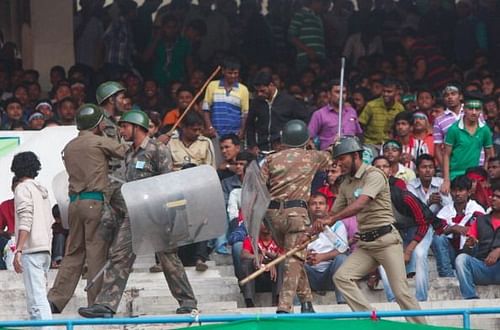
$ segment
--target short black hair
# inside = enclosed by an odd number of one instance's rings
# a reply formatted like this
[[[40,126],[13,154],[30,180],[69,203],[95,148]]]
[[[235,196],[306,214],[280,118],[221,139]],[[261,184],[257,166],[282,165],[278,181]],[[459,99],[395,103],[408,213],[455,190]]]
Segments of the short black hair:
[[[254,160],[256,160],[256,156],[248,151],[244,150],[244,151],[239,152],[237,156],[236,157],[237,162],[239,160],[247,161],[249,163]]]
[[[423,161],[430,161],[434,164],[435,164],[435,160],[433,156],[429,154],[421,154],[421,155],[417,157],[416,164],[416,168],[418,169],[420,165]]]
[[[253,81],[253,85],[256,86],[267,86],[273,82],[272,75],[272,74],[266,71],[259,71],[255,76]]]
[[[203,20],[199,19],[195,19],[191,21],[186,25],[186,29],[189,28],[190,28],[196,31],[202,37],[206,35],[207,29],[206,23]]]
[[[19,104],[22,108],[22,104],[18,98],[15,97],[11,97],[7,99],[4,103],[4,109],[6,110],[9,105],[15,103]]]
[[[38,174],[41,168],[41,164],[36,154],[30,151],[25,151],[27,152],[22,152],[15,155],[12,162],[11,166],[11,170],[17,178],[21,179],[25,177],[31,178],[35,178]]]
[[[236,134],[232,133],[229,134],[223,135],[224,136],[220,137],[219,142],[223,143],[222,142],[227,140],[231,140],[231,142],[235,145],[240,145],[241,143],[240,139]]]
[[[227,57],[223,60],[222,67],[224,69],[235,70],[239,70],[240,68],[240,61],[235,57]]]
[[[328,201],[328,197],[323,193],[319,191],[314,191],[316,192],[312,192],[310,196],[310,199],[318,197],[320,197],[324,198],[327,203]]]
[[[387,157],[383,156],[384,155],[380,155],[376,157],[372,160],[372,164],[374,167],[375,162],[381,159],[385,160],[389,163],[390,163]]]
[[[494,156],[496,157],[492,157],[488,159],[488,163],[493,162],[500,162],[500,156]]]
[[[417,90],[416,95],[417,100],[420,95],[421,94],[426,93],[430,94],[432,98],[435,98],[435,96],[432,90],[428,88],[421,88]]]
[[[67,76],[66,75],[66,73],[64,67],[63,67],[59,65],[55,65],[57,66],[53,66],[50,70],[51,74],[52,72],[56,72],[58,73],[63,77]]]
[[[204,120],[203,118],[198,112],[194,111],[189,111],[182,120],[182,127],[192,127],[196,125],[200,125],[203,126],[204,124]]]
[[[179,96],[181,92],[188,92],[192,94],[193,96],[195,95],[195,91],[194,90],[191,86],[185,85],[181,85],[176,91],[176,97],[178,97]]]
[[[60,210],[58,204],[55,204],[52,208],[52,216],[55,218],[59,218],[61,217],[60,212]]]
[[[72,103],[76,110],[77,107],[78,109],[78,105],[74,97],[70,96],[66,96],[68,97],[65,97],[57,103],[58,108],[64,103],[68,102]]]
[[[399,121],[405,121],[409,123],[411,125],[413,125],[413,113],[409,111],[404,111],[397,114],[394,119],[394,125]]]
[[[401,82],[396,79],[391,77],[387,77],[382,80],[382,85],[387,87],[388,86],[396,86],[394,87],[399,88],[401,84],[399,83]]]
[[[472,187],[472,181],[465,175],[460,175],[451,181],[451,189],[466,190],[470,190]]]

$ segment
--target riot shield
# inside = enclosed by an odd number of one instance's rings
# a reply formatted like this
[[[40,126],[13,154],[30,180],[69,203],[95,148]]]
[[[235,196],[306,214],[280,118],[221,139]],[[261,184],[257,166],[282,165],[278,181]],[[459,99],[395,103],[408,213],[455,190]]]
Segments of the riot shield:
[[[214,168],[206,165],[125,183],[121,189],[126,204],[131,225],[134,252],[139,255],[153,252],[169,250],[176,247],[215,238],[225,233],[227,225],[224,199],[219,179]]]
[[[246,170],[242,186],[241,209],[244,218],[248,233],[252,238],[252,245],[256,259],[257,261],[258,251],[258,247],[257,245],[260,227],[270,202],[271,198],[266,185],[260,173],[260,169],[256,161],[252,161]]]
[[[65,229],[69,229],[68,215],[68,211],[70,202],[69,197],[69,178],[68,174],[65,170],[60,172],[53,178],[52,183],[52,189],[60,212],[62,224]]]

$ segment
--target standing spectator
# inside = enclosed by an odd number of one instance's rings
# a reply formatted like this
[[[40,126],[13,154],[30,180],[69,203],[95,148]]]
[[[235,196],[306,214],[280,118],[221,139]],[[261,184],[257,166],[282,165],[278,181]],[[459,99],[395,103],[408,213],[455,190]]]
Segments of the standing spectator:
[[[435,98],[431,90],[429,89],[422,88],[417,91],[416,96],[416,102],[417,110],[422,112],[426,114],[428,117],[431,113],[431,110],[435,102]]]
[[[464,244],[470,249],[475,248],[475,253],[471,254],[466,252],[458,255],[455,261],[456,270],[461,292],[464,299],[479,299],[475,286],[478,284],[483,285],[496,284],[500,284],[500,237],[498,234],[500,226],[500,187],[496,186],[493,188],[492,205],[492,210],[490,214],[479,216],[476,222],[472,223],[467,232],[467,239]]]
[[[101,54],[103,45],[103,40],[104,28],[100,18],[98,17],[100,8],[100,2],[89,0],[84,1],[80,1],[81,10],[77,12],[74,18],[74,31],[75,53],[75,61],[76,63],[85,65],[96,70],[101,66],[102,62]]]
[[[52,319],[51,309],[47,297],[46,287],[47,275],[50,265],[51,242],[52,238],[51,226],[53,222],[48,192],[40,183],[34,180],[38,175],[41,165],[36,155],[32,152],[22,152],[14,156],[11,166],[11,170],[20,181],[14,192],[16,235],[16,250],[13,264],[16,273],[23,273],[23,280],[26,292],[27,310],[31,320],[48,320]]]
[[[355,89],[350,93],[352,101],[351,103],[353,107],[356,111],[358,115],[359,116],[363,110],[367,103],[369,99],[369,95],[370,91],[364,87],[360,87]]]
[[[14,198],[3,201],[0,205],[0,270],[3,270],[7,269],[4,259],[3,251],[5,246],[11,238],[11,236],[15,234],[15,215]],[[12,179],[11,188],[13,193],[19,182],[18,178],[14,176]]]
[[[50,80],[52,87],[49,93],[49,98],[54,98],[57,87],[60,81],[62,81],[66,79],[66,74],[65,69],[61,66],[53,66],[50,71]]]
[[[361,32],[352,34],[347,38],[342,54],[349,62],[353,66],[357,66],[358,60],[362,57],[376,55],[383,55],[383,46],[381,37],[378,35],[377,31],[372,28],[366,21],[363,25]]]
[[[221,136],[229,134],[237,134],[240,139],[244,139],[244,133],[249,105],[249,94],[246,86],[238,82],[240,71],[240,64],[236,59],[228,58],[224,62],[222,68],[223,79],[210,82],[206,89],[203,107],[206,128],[210,137]]]
[[[118,3],[118,7],[120,12],[119,17],[111,23],[104,33],[103,37],[104,47],[105,48],[104,55],[105,70],[109,79],[115,79],[119,77],[119,75],[132,66],[132,57],[134,50],[133,36],[130,23],[135,16],[136,13],[137,3],[131,0],[123,0]]]
[[[321,0],[306,0],[303,7],[293,16],[289,26],[288,33],[290,41],[296,49],[297,53],[296,58],[296,66],[298,70],[306,68],[309,63],[324,60],[326,55],[325,50],[324,32],[323,23],[320,16],[319,16],[323,8]]]
[[[270,73],[265,71],[259,71],[254,79],[254,85],[256,93],[256,97],[251,101],[247,122],[246,132],[248,148],[256,155],[259,151],[268,151],[272,150],[271,142],[273,136],[280,133],[283,127],[289,120],[296,119],[306,120],[308,116],[306,108],[294,98],[285,92],[280,90],[275,84]]]
[[[486,119],[486,121],[491,131],[494,131],[495,123],[499,113],[498,101],[497,101],[495,96],[486,96],[484,100],[484,112]]]
[[[438,164],[442,166],[444,154],[444,141],[449,128],[461,117],[463,109],[461,101],[462,101],[463,96],[459,87],[455,84],[449,84],[443,89],[442,96],[446,106],[446,109],[441,116],[433,115],[434,119],[433,130],[433,135],[435,146],[435,154]]]
[[[423,39],[417,37],[417,33],[412,28],[405,28],[401,34],[401,41],[402,45],[409,54],[412,63],[413,71],[413,79],[415,83],[420,84],[426,83],[433,89],[441,89],[451,80],[451,76],[449,72],[449,64],[446,59],[441,53],[438,48],[429,43]]]
[[[165,101],[162,94],[158,84],[156,80],[152,79],[145,79],[143,86],[143,90],[139,99],[138,105],[142,109],[147,113],[153,111],[157,112],[163,115],[167,112]]]
[[[325,227],[324,231],[320,233],[318,239],[308,244],[305,268],[311,289],[317,292],[329,290],[335,290],[337,304],[345,304],[345,300],[341,292],[336,289],[333,282],[333,277],[335,273],[340,267],[347,257],[347,251],[349,247],[346,227],[342,221],[338,221],[333,226]],[[318,219],[324,219],[328,214],[328,206],[326,196],[320,193],[312,193],[309,202],[309,211],[312,223]]]
[[[450,127],[447,133],[445,141],[445,149],[443,161],[443,166],[444,180],[442,189],[444,193],[449,191],[450,181],[459,175],[463,175],[468,168],[480,165],[480,159],[481,149],[484,147],[487,159],[494,156],[492,137],[492,133],[486,124],[480,120],[480,116],[482,109],[482,101],[476,98],[467,100],[464,105],[464,116]]]
[[[471,180],[462,175],[455,178],[451,184],[451,194],[453,202],[445,206],[438,212],[437,217],[446,222],[443,234],[434,236],[432,246],[436,259],[438,273],[440,277],[454,277],[453,266],[457,255],[463,249],[468,229],[478,216],[485,214],[485,211],[482,206],[470,198],[472,185]]]
[[[428,117],[425,113],[420,111],[413,112],[413,122],[412,133],[413,139],[416,145],[416,160],[421,155],[425,153],[432,155],[434,155],[434,141],[431,127],[429,122]]]
[[[329,85],[329,90],[328,94],[329,98],[329,104],[315,111],[312,116],[308,126],[310,135],[313,138],[319,137],[320,143],[320,149],[325,150],[337,140],[339,136],[339,130],[340,104],[340,80],[333,80]],[[345,103],[347,98],[347,89],[344,85],[343,97],[342,122],[340,136],[359,136],[363,133],[359,123],[357,113],[351,106]]]
[[[398,87],[398,83],[391,79],[386,79],[383,83],[383,95],[375,100],[368,102],[360,116],[359,121],[363,128],[365,143],[380,146],[389,138],[391,126],[396,115],[404,110],[403,105],[396,100]]]
[[[390,175],[402,180],[407,184],[407,183],[416,178],[415,173],[409,168],[403,165],[401,157],[402,155],[402,147],[401,143],[395,140],[389,140],[383,144],[382,148],[384,157],[385,156],[390,164]]]
[[[161,28],[156,32],[152,41],[146,49],[144,53],[143,60],[146,62],[153,60],[153,78],[157,81],[160,88],[165,88],[170,82],[183,80],[187,78],[189,73],[193,71],[193,64],[191,54],[191,45],[188,39],[180,34],[180,25],[176,17],[172,15],[166,15],[162,17]]]

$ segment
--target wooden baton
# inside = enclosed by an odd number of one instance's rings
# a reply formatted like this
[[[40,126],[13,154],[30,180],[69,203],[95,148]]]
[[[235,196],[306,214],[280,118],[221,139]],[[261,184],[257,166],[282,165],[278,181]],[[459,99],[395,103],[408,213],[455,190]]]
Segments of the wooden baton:
[[[239,282],[240,285],[243,285],[256,278],[263,273],[267,271],[273,266],[283,261],[297,252],[302,250],[306,248],[308,244],[317,239],[317,236],[312,236],[307,240],[303,243],[299,245],[288,251],[284,254],[275,259],[253,273],[246,277],[240,281]]]
[[[190,110],[196,102],[197,100],[204,91],[208,85],[214,78],[219,72],[221,70],[221,66],[217,66],[217,67],[204,83],[202,87],[196,94],[192,100],[188,105],[184,111],[167,134],[171,136],[176,129],[179,125],[182,120],[185,116]]]

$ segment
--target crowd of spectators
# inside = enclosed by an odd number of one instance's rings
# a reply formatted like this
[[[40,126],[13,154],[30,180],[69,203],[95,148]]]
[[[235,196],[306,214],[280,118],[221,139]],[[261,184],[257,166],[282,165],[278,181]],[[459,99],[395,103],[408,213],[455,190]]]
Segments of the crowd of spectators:
[[[409,277],[417,273],[417,300],[427,300],[428,276],[427,253],[431,247],[437,259],[439,276],[458,276],[464,298],[475,298],[473,271],[464,270],[472,261],[458,256],[455,273],[455,256],[477,243],[478,235],[490,235],[484,227],[482,215],[499,209],[496,183],[499,179],[500,121],[498,114],[500,99],[500,4],[496,1],[447,1],[429,0],[425,4],[408,0],[358,0],[356,10],[351,0],[268,0],[265,16],[259,0],[242,0],[238,7],[236,0],[199,0],[197,6],[188,0],[174,0],[162,7],[160,0],[146,0],[139,8],[133,0],[117,0],[105,8],[100,1],[82,0],[74,18],[75,65],[66,69],[56,64],[50,71],[50,90],[43,91],[39,82],[40,72],[22,66],[12,42],[0,44],[0,127],[4,130],[39,130],[47,126],[73,125],[77,109],[83,103],[96,102],[95,89],[101,82],[110,80],[120,82],[127,89],[114,101],[120,113],[139,107],[150,116],[150,134],[170,146],[176,171],[190,163],[211,165],[217,168],[225,192],[231,230],[227,238],[219,238],[213,249],[222,254],[232,250],[236,275],[240,278],[249,272],[253,250],[245,239],[244,218],[238,211],[238,195],[247,163],[256,157],[280,148],[280,131],[290,119],[301,119],[308,124],[311,139],[310,148],[326,149],[338,137],[340,113],[342,118],[340,135],[357,135],[365,144],[364,160],[382,169],[389,178],[400,179],[392,185],[411,192],[419,202],[409,197],[403,202],[409,205],[414,224],[402,228]],[[355,219],[346,219],[332,230],[341,240],[334,244],[324,237],[309,249],[307,269],[313,289],[320,291],[332,289],[331,277],[349,250],[355,248]],[[335,198],[340,180],[335,166],[326,173],[318,173],[310,203],[312,220],[326,216]],[[223,67],[220,79],[212,81],[181,125],[182,134],[170,138],[167,134],[200,90],[208,76],[219,63]],[[262,262],[274,258],[282,252],[270,242],[269,232],[262,228]],[[492,245],[479,256],[490,267],[499,267],[500,245]],[[426,204],[434,215],[445,222],[435,228],[417,209]],[[197,265],[208,259],[207,246],[190,253]],[[242,289],[248,306],[254,306],[254,287]],[[0,213],[5,236],[12,233],[12,224]],[[482,274],[479,283],[500,283],[500,278]],[[341,56],[346,58],[345,81],[339,81]],[[266,280],[276,282],[282,277],[281,271],[275,268]],[[389,301],[393,299],[389,285],[385,283]],[[344,303],[342,295],[337,293],[337,302]],[[216,163],[219,146],[222,160]],[[498,219],[494,218],[494,229],[499,226]],[[53,267],[59,263],[60,251]]]

